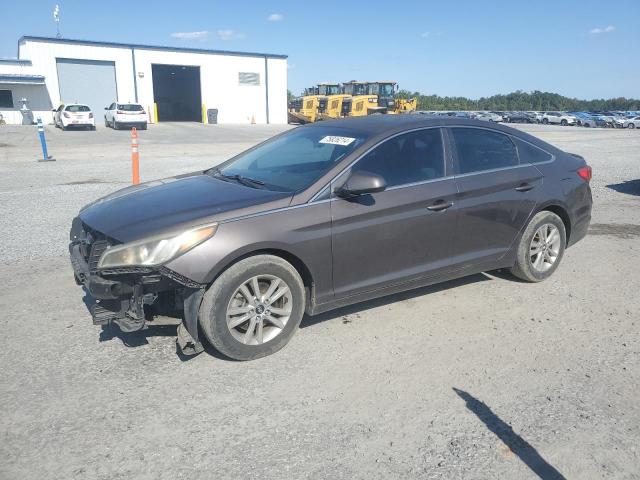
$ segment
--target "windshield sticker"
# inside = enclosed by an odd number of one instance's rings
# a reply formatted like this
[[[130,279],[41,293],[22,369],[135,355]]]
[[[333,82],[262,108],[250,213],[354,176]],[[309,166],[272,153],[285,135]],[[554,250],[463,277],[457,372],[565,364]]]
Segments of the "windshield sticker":
[[[329,144],[345,146],[350,145],[356,138],[337,136],[326,136],[320,140],[319,143],[324,144]]]

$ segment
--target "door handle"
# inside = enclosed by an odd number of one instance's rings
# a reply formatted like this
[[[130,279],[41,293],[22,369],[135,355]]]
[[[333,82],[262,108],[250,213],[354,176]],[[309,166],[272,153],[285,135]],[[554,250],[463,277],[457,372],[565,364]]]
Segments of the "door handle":
[[[431,211],[442,211],[447,209],[453,206],[453,202],[446,202],[443,200],[438,200],[431,205],[427,207],[426,208]]]
[[[522,184],[516,187],[515,188],[516,191],[521,192],[526,192],[532,190],[534,187],[534,185],[527,183],[522,183]]]

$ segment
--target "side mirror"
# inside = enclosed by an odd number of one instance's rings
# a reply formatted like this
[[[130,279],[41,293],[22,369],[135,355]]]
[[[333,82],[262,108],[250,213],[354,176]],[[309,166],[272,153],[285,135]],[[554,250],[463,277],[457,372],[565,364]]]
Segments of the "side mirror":
[[[385,190],[387,186],[386,181],[379,175],[365,171],[357,171],[351,175],[345,183],[334,192],[340,197],[347,198],[367,194],[380,192]]]
[[[109,107],[104,107],[104,110],[109,110]]]
[[[58,110],[54,108],[55,109],[50,110],[53,112],[56,112]]]

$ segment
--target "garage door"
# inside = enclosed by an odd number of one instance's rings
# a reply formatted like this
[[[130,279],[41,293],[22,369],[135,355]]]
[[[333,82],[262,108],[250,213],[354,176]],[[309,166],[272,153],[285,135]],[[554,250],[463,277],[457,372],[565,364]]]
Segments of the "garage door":
[[[105,107],[117,100],[117,94],[115,72],[115,62],[69,59],[57,59],[57,70],[61,103],[80,103],[90,106],[97,119],[102,118]]]

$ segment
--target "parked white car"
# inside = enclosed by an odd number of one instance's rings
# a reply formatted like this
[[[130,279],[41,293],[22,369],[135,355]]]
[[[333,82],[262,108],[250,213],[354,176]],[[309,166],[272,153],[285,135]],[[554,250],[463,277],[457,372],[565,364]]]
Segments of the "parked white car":
[[[105,112],[104,116],[105,126],[109,126],[116,130],[122,127],[130,128],[131,127],[136,127],[137,129],[146,130],[148,117],[144,109],[140,104],[134,103],[120,103],[114,102],[109,107],[105,107]]]
[[[631,129],[640,128],[640,116],[635,116],[624,121],[624,128],[629,128]]]
[[[500,122],[504,121],[502,116],[492,112],[479,112],[475,118],[479,120],[482,120],[494,122]]]
[[[89,106],[81,104],[62,104],[56,109],[52,110],[54,113],[54,125],[64,130],[71,128],[82,128],[95,130],[95,118]]]
[[[542,116],[541,123],[546,124],[555,124],[565,126],[570,125],[574,125],[577,123],[577,119],[573,116],[565,113],[559,112],[545,112]]]

